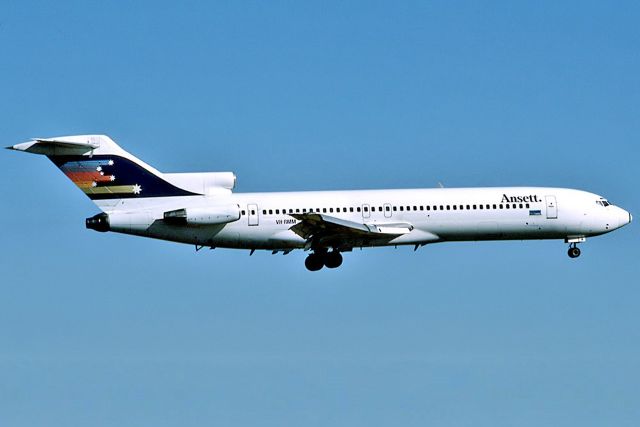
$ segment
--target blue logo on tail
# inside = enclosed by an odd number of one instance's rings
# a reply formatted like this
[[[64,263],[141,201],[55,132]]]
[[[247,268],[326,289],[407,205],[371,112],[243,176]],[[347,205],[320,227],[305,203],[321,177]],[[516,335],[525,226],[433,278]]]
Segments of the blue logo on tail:
[[[91,157],[83,156],[49,156],[50,160],[59,167],[66,176],[70,179],[92,200],[109,199],[182,196],[201,195],[178,188],[140,165],[124,157],[109,155],[95,155]]]

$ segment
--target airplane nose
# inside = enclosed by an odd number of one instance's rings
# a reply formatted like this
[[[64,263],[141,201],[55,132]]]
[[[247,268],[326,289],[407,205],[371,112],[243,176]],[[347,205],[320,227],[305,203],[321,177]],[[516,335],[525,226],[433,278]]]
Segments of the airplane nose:
[[[626,225],[632,222],[632,217],[631,213],[623,209],[620,209],[619,222],[619,227],[621,227]]]

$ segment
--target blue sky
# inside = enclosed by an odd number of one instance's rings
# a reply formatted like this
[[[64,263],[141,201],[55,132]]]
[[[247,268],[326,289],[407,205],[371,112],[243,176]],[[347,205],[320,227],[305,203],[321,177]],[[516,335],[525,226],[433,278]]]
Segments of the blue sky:
[[[341,269],[311,274],[304,269],[302,252],[286,256],[226,250],[196,253],[189,246],[84,230],[84,219],[98,211],[47,159],[7,151],[0,153],[3,195],[0,306],[0,424],[13,426],[60,425],[171,426],[175,425],[440,426],[636,426],[640,421],[640,354],[637,225],[584,243],[581,259],[570,260],[561,241],[441,244],[412,252],[412,248],[363,250],[347,254]],[[163,171],[233,170],[238,176],[238,191],[422,187],[445,186],[548,185],[596,191],[639,216],[640,8],[636,2],[440,2],[143,2],[26,2],[0,4],[0,135],[6,146],[34,137],[105,132],[131,152]]]

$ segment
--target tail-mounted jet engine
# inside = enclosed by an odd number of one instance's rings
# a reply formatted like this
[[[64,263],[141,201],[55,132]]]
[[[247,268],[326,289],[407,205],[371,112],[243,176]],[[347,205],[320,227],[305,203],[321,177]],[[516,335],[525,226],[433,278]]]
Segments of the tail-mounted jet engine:
[[[239,220],[241,215],[239,205],[227,205],[223,206],[217,206],[190,208],[186,208],[169,211],[164,213],[164,221],[171,224],[190,225],[218,225],[233,222]]]

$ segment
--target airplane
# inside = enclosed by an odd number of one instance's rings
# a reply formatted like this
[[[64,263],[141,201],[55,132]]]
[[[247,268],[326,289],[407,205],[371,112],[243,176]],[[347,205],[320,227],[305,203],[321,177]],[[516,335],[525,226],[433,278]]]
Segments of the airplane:
[[[342,253],[358,248],[410,245],[416,250],[426,244],[460,241],[563,239],[569,245],[568,256],[576,259],[582,253],[577,245],[590,237],[605,234],[631,223],[633,215],[598,195],[576,189],[536,187],[455,188],[233,193],[237,177],[231,172],[181,173],[162,173],[124,150],[106,135],[77,135],[51,138],[38,138],[5,148],[46,156],[94,202],[102,212],[86,219],[86,228],[102,232],[110,231],[195,245],[196,251],[205,248],[232,248],[250,250],[266,250],[287,254],[296,249],[308,251],[304,266],[311,271],[339,267],[343,261]]]

